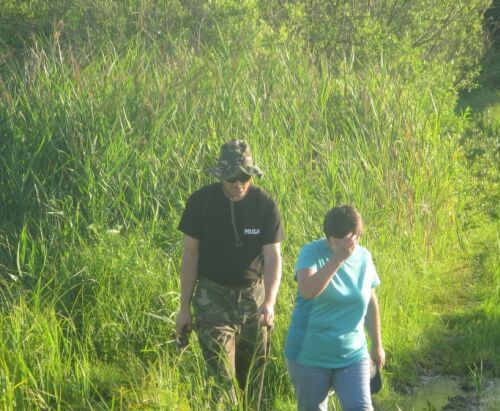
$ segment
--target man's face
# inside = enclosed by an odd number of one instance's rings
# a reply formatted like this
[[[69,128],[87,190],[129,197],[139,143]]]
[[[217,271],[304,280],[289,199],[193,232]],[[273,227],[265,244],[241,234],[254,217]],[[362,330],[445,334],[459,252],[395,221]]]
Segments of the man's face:
[[[226,194],[230,200],[235,201],[239,201],[245,197],[251,184],[251,176],[246,174],[242,174],[234,178],[223,180],[223,184]]]

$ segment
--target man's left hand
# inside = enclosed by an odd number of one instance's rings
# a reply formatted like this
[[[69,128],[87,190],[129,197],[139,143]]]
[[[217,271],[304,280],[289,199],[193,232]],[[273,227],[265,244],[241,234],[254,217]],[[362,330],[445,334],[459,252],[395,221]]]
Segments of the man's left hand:
[[[273,326],[274,318],[274,309],[273,305],[265,303],[263,303],[257,310],[256,315],[257,319],[258,319],[261,326],[269,326],[267,327]]]

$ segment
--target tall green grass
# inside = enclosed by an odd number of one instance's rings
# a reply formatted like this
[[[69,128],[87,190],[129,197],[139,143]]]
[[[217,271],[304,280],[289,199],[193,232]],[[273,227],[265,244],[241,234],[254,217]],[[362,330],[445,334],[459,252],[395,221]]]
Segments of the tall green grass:
[[[99,44],[99,50],[85,57],[54,42],[33,47],[22,69],[13,64],[2,82],[0,109],[1,134],[0,317],[0,405],[5,409],[122,409],[127,408],[208,409],[210,382],[205,380],[203,364],[194,335],[189,350],[177,352],[172,337],[178,301],[181,237],[176,228],[186,197],[200,185],[212,181],[205,171],[215,162],[221,142],[234,138],[247,138],[266,177],[259,182],[279,203],[287,235],[283,249],[284,275],[276,309],[276,327],[272,339],[272,358],[267,367],[268,408],[293,409],[293,396],[281,351],[296,290],[292,269],[300,245],[321,235],[321,221],[327,209],[335,204],[352,203],[362,211],[367,229],[362,242],[372,251],[382,282],[379,293],[385,347],[388,355],[387,380],[409,382],[417,372],[436,360],[431,340],[449,301],[442,293],[470,262],[461,226],[467,176],[466,161],[459,140],[467,125],[467,118],[454,114],[454,91],[436,87],[431,79],[401,69],[402,61],[368,61],[362,68],[346,60],[318,59],[301,47],[251,45],[238,47],[221,31],[217,47],[196,47],[136,34],[124,47],[115,47],[112,40]],[[494,296],[484,305],[488,318],[494,318]],[[481,357],[492,357],[490,348]],[[433,303],[442,297],[442,306]]]

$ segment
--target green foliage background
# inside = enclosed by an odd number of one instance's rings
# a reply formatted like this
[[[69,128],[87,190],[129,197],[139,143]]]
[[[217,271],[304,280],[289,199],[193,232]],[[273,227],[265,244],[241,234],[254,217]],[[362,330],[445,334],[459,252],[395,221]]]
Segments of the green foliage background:
[[[457,114],[458,90],[473,86],[483,52],[482,13],[490,2],[481,0],[435,2],[391,0],[381,2],[182,0],[72,1],[3,1],[0,13],[0,256],[1,294],[0,335],[0,403],[5,408],[111,408],[159,406],[174,409],[206,409],[207,384],[197,346],[181,354],[176,351],[171,338],[178,295],[181,238],[176,228],[186,198],[194,189],[211,180],[204,172],[215,161],[220,143],[232,138],[247,138],[266,176],[260,183],[278,200],[288,236],[284,248],[284,278],[277,309],[277,324],[273,342],[275,357],[268,366],[269,408],[284,409],[294,403],[281,352],[296,288],[291,275],[299,246],[320,234],[323,214],[333,204],[352,202],[362,211],[368,229],[363,243],[373,251],[383,284],[380,290],[385,345],[388,353],[386,400],[390,403],[393,389],[409,382],[423,367],[459,373],[483,359],[490,374],[498,375],[498,357],[493,346],[498,337],[498,242],[495,204],[483,207],[469,193],[477,184],[470,154],[477,145],[471,113]],[[463,345],[460,363],[452,356],[440,364],[435,358],[442,355],[443,316],[460,298],[446,293],[451,284],[469,282],[472,267],[479,268],[494,291],[482,295],[477,308],[481,321],[480,352],[469,349],[477,340]],[[486,223],[494,240],[478,252],[470,228]],[[498,186],[493,155],[482,162],[492,169],[483,181],[488,193],[495,193]]]

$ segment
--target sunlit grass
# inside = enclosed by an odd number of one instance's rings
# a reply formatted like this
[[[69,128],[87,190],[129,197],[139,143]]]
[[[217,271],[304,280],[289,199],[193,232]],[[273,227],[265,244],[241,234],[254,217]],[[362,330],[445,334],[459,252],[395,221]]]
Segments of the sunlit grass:
[[[281,352],[296,289],[292,270],[300,245],[320,235],[323,215],[333,204],[350,203],[357,206],[365,218],[366,234],[361,242],[372,251],[382,282],[379,295],[388,366],[384,378],[405,382],[433,361],[432,338],[441,316],[456,300],[445,296],[453,285],[448,277],[469,264],[475,253],[463,254],[475,245],[462,234],[461,217],[466,204],[463,191],[466,170],[464,154],[458,143],[467,121],[453,113],[454,99],[419,82],[403,82],[390,62],[368,65],[362,70],[340,63],[334,72],[314,64],[308,54],[280,46],[267,51],[243,49],[229,53],[225,48],[195,50],[182,47],[164,52],[162,44],[144,43],[138,35],[125,50],[117,50],[110,44],[103,45],[99,55],[86,59],[50,46],[34,49],[24,71],[13,69],[4,85],[8,97],[0,101],[2,128],[1,166],[0,301],[0,405],[6,409],[56,408],[105,409],[143,408],[174,409],[207,409],[210,387],[194,337],[190,349],[179,354],[172,339],[178,299],[181,238],[176,228],[186,198],[199,185],[212,181],[204,172],[215,160],[221,142],[234,138],[246,138],[266,176],[259,182],[279,203],[287,235],[283,248],[284,272],[272,342],[272,357],[267,368],[268,407],[293,410],[293,395]],[[498,291],[490,295],[482,304],[487,321],[497,318]],[[492,334],[473,342],[487,346],[481,358],[491,355]],[[498,265],[487,252],[484,264],[493,276]],[[434,302],[441,297],[442,308]]]

